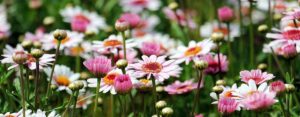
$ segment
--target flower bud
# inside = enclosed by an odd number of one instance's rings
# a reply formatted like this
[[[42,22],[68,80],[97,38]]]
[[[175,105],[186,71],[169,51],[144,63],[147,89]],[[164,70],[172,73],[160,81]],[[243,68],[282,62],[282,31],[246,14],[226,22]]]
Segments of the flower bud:
[[[98,105],[102,105],[103,103],[103,99],[100,97],[98,97],[97,103]]]
[[[218,9],[218,17],[220,21],[225,22],[229,22],[233,20],[234,18],[234,13],[232,9],[229,7],[225,6]]]
[[[35,79],[33,75],[29,75],[29,80],[34,80]]]
[[[208,65],[207,61],[201,60],[197,61],[195,61],[195,67],[200,70],[203,70],[208,67]]]
[[[296,44],[288,44],[284,45],[281,49],[282,49],[282,53],[285,58],[287,58],[287,59],[296,57],[298,53],[297,54]]]
[[[40,49],[35,49],[31,50],[31,55],[35,58],[39,58],[43,56],[44,52]]]
[[[283,16],[281,16],[283,15],[279,13],[275,13],[273,16],[273,19],[276,21],[280,21]]]
[[[172,115],[173,113],[173,109],[169,107],[166,107],[162,109],[162,114],[166,116]]]
[[[51,84],[50,88],[53,90],[56,90],[58,87],[56,85],[52,84]]]
[[[279,80],[277,81],[273,81],[275,82],[270,83],[270,91],[276,92],[276,94],[279,94],[284,92],[286,88],[284,82],[283,82]]]
[[[262,33],[266,33],[268,30],[268,26],[264,24],[262,26],[261,24],[258,28],[258,31]]]
[[[167,105],[166,101],[161,100],[157,102],[156,103],[156,108],[160,109],[166,106],[167,106]]]
[[[32,41],[28,40],[24,40],[21,44],[24,49],[29,50],[31,49],[33,45]]]
[[[118,76],[117,76],[114,82],[114,86],[117,93],[123,94],[127,93],[132,90],[133,85],[130,79],[129,75],[125,74],[124,76],[123,74]]]
[[[72,83],[68,85],[68,88],[72,90],[73,91],[77,90],[77,87],[75,83]]]
[[[226,84],[225,80],[217,80],[216,83],[216,85],[221,86],[227,85]]]
[[[221,94],[219,93],[223,92],[223,88],[220,86],[215,86],[212,88],[213,92],[216,92],[217,94]]]
[[[18,51],[14,53],[12,57],[13,61],[18,64],[23,64],[27,61],[28,55],[23,51]]]
[[[78,90],[83,88],[84,87],[84,83],[81,81],[78,81],[74,82],[75,85]]]
[[[94,36],[96,34],[95,31],[86,30],[84,34],[86,35],[84,36]]]
[[[123,14],[122,14],[120,18],[119,19],[119,20],[123,20],[129,23],[130,28],[134,28],[138,26],[140,24],[141,20],[140,16],[136,14],[132,13],[125,13]]]
[[[224,40],[224,34],[221,32],[214,32],[213,34],[212,32],[211,39],[213,42],[218,43]]]
[[[174,9],[178,8],[178,3],[176,2],[171,2],[168,6],[170,9]]]
[[[160,86],[157,86],[156,89],[157,92],[159,93],[164,91],[164,87]]]
[[[263,63],[262,63],[258,65],[257,68],[263,71],[265,71],[267,68],[268,67],[267,64]]]
[[[53,36],[55,39],[60,41],[66,38],[67,38],[67,32],[64,30],[58,29],[53,32]]]
[[[83,79],[88,79],[90,76],[91,75],[87,72],[81,72],[80,74],[80,78]]]
[[[127,60],[123,59],[121,59],[117,61],[116,66],[121,69],[125,68],[125,66],[126,68],[128,64]]]
[[[41,42],[36,41],[34,42],[33,43],[33,47],[36,48],[40,49],[42,46]]]
[[[115,23],[115,29],[120,32],[123,32],[129,29],[130,27],[130,26],[129,22],[126,21],[122,19],[118,19]]]
[[[294,92],[296,89],[294,85],[292,84],[285,84],[285,88],[288,93]]]
[[[55,18],[51,16],[48,16],[43,19],[43,24],[46,25],[50,25],[54,23],[55,22]]]

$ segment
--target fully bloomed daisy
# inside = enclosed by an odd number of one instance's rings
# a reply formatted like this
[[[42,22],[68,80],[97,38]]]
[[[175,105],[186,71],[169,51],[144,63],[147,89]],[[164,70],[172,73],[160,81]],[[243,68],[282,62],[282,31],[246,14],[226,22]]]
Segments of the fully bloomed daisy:
[[[62,50],[66,48],[76,47],[77,46],[83,41],[84,35],[83,33],[80,33],[72,31],[67,31],[67,38],[63,39],[61,42],[60,50]],[[52,33],[48,34],[46,34],[42,40],[43,45],[42,46],[43,49],[48,50],[55,49],[57,47],[58,41],[55,39],[54,38]]]
[[[208,55],[206,55],[203,57],[205,61],[206,60],[208,62],[208,66],[205,70],[205,73],[210,74],[214,74],[212,75],[219,73],[224,73],[228,71],[228,64],[229,64],[226,56],[222,54],[220,54],[220,64],[219,61],[218,55],[206,54]]]
[[[220,98],[219,102],[218,103],[218,111],[223,114],[230,114],[237,110],[240,110],[239,102],[237,100],[230,98]]]
[[[195,83],[191,80],[186,80],[188,81],[181,82],[177,80],[178,81],[176,81],[172,84],[169,85],[164,88],[165,91],[169,93],[167,94],[173,95],[178,94],[182,94],[190,92],[195,89],[197,88],[197,83]],[[200,86],[203,87],[203,85]]]
[[[284,11],[285,16],[281,19],[284,20],[296,20],[300,18],[300,8],[296,8],[291,11],[285,12]]]
[[[128,68],[128,73],[138,78],[145,77],[149,79],[149,78],[153,77],[160,82],[162,82],[170,77],[179,77],[179,75],[182,69],[178,64],[179,64],[177,61],[173,60],[165,60],[166,56],[160,56],[158,57],[154,55],[152,55],[149,57],[145,55],[143,55],[142,58],[144,60],[139,60],[139,62],[133,64],[129,64],[127,70]]]
[[[116,90],[115,89],[114,84],[116,77],[122,74],[122,71],[119,69],[114,69],[112,70],[105,75],[107,76],[104,76],[101,80],[99,92],[101,92],[105,93],[110,92],[112,94],[116,94]],[[97,80],[99,79],[91,78],[93,79],[88,79],[88,86],[91,87],[96,87],[97,85]]]
[[[247,97],[259,92],[268,94],[275,93],[269,90],[269,87],[266,82],[261,84],[257,87],[257,86],[254,80],[251,80],[247,83],[249,84],[243,84],[239,87],[238,88],[235,92],[231,93],[235,96],[235,98],[239,100],[244,99]]]
[[[179,46],[176,52],[173,53],[175,54],[170,57],[173,58],[184,60],[187,65],[190,61],[194,60],[193,61],[197,60],[199,56],[203,56],[209,53],[211,49],[214,45],[212,41],[207,39],[204,40],[199,42],[191,41],[189,43],[187,47],[183,46]]]
[[[266,53],[273,53],[277,55],[284,56],[282,57],[290,58],[296,56],[300,51],[300,47],[298,43],[290,42],[286,41],[274,40],[275,41],[271,41],[269,44],[265,44],[263,48],[263,52]]]
[[[264,109],[269,107],[275,103],[276,103],[276,98],[275,100],[276,94],[277,93],[271,93],[267,94],[265,93],[260,92],[256,93],[252,94],[254,95],[249,96],[242,100],[241,99],[241,103],[246,110],[259,110]]]
[[[102,41],[94,41],[93,49],[98,52],[103,54],[107,54],[112,53],[117,54],[119,50],[123,49],[123,39],[121,35],[110,35],[108,38]],[[135,46],[136,44],[132,39],[128,39],[127,41],[126,39],[126,48],[131,48]]]
[[[25,64],[28,68],[32,70],[36,69],[36,62],[37,60],[20,46],[19,45],[15,48],[12,47],[8,45],[6,45],[6,48],[4,50],[4,55],[1,56],[5,57],[1,60],[1,64],[2,63],[12,64],[13,65],[9,67],[8,70],[12,69],[18,66],[13,60],[13,55],[17,53],[23,53],[27,55],[27,60]],[[44,55],[40,58],[39,59],[39,68],[42,69],[52,64],[52,62],[55,60],[54,57],[56,55],[52,54],[42,54]]]
[[[123,7],[124,11],[128,11],[136,13],[138,13],[144,10],[145,9],[149,10],[154,11],[158,10],[161,5],[161,4],[160,0],[122,0],[120,3],[121,6]]]
[[[57,86],[58,86],[58,91],[66,90],[67,92],[71,92],[71,91],[68,87],[68,85],[75,81],[76,81],[80,78],[80,74],[79,73],[75,73],[68,67],[64,65],[56,65],[54,71],[52,83],[53,84]],[[51,68],[47,68],[43,70],[45,71],[45,72],[48,77],[49,80],[50,78],[49,79],[51,72]]]
[[[243,82],[248,83],[249,83],[251,79],[253,81],[257,84],[261,84],[265,82],[274,78],[275,76],[272,74],[266,73],[268,72],[263,72],[260,70],[255,70],[247,71],[249,70],[244,70],[240,72],[240,77]]]
[[[98,33],[99,31],[99,29],[106,29],[107,27],[107,25],[104,18],[96,13],[97,12],[91,12],[84,10],[80,7],[79,6],[71,7],[73,6],[69,6],[64,9],[60,11],[60,13],[63,17],[65,22],[67,22],[71,24],[71,26],[72,30],[82,32],[93,32]]]

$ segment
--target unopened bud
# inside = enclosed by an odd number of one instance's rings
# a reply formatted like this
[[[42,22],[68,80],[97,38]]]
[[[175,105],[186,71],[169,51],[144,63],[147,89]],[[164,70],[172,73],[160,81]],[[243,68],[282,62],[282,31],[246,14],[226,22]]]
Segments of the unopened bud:
[[[217,94],[221,94],[219,93],[223,92],[223,88],[220,86],[215,86],[212,88],[213,92],[216,92]]]
[[[77,90],[76,84],[74,83],[72,83],[68,85],[69,86],[67,87],[73,91]]]
[[[128,64],[127,60],[123,59],[121,59],[117,61],[116,66],[121,69],[125,68],[125,66],[126,68]]]
[[[262,63],[260,64],[259,64],[257,68],[263,71],[265,71],[267,68],[268,67],[267,64],[263,63]]]
[[[157,92],[159,93],[164,91],[164,87],[160,86],[157,86],[156,89]]]
[[[36,41],[34,42],[33,43],[33,47],[39,49],[43,46],[42,45],[41,42]]]
[[[178,8],[178,4],[175,2],[171,2],[168,6],[169,8],[174,10],[174,9]]]
[[[75,85],[78,90],[83,88],[84,87],[84,83],[81,81],[77,81],[76,80]]]
[[[99,96],[97,101],[98,103],[96,104],[101,105],[103,104],[103,99],[100,97]]]
[[[43,23],[45,25],[50,25],[54,23],[55,22],[55,18],[51,16],[48,16],[44,18]]]
[[[80,78],[83,79],[88,79],[90,76],[91,75],[87,72],[81,72],[80,74]]]
[[[120,32],[123,32],[129,29],[130,27],[130,26],[129,22],[128,22],[124,20],[120,19],[116,21],[115,25],[115,29]]]
[[[14,53],[12,57],[13,61],[18,64],[23,64],[27,61],[28,55],[23,51],[18,51]]]
[[[273,19],[276,21],[280,21],[283,16],[281,15],[283,14],[277,13],[273,15]]]
[[[166,101],[161,100],[157,102],[156,103],[156,108],[160,109],[166,106],[167,106],[167,105]]]
[[[32,41],[28,40],[24,40],[21,44],[24,49],[29,50],[31,49],[33,45]]]
[[[35,79],[33,75],[29,75],[29,80],[34,80]]]
[[[55,85],[53,83],[50,87],[52,90],[56,90],[58,87]]]
[[[60,41],[66,38],[67,38],[67,32],[64,30],[58,29],[53,32],[53,36],[55,39]]]
[[[226,84],[225,80],[217,80],[216,83],[216,85],[221,86],[227,85]]]
[[[44,52],[40,49],[35,49],[31,50],[31,55],[35,58],[39,58],[43,56]]]
[[[216,43],[218,43],[224,40],[224,34],[221,32],[215,32],[211,34],[211,40]]]
[[[169,107],[166,107],[162,109],[162,114],[166,116],[172,115],[173,113],[173,109]]]
[[[294,92],[296,88],[295,87],[293,84],[285,84],[285,88],[288,93]]]
[[[258,28],[258,31],[262,33],[266,33],[268,30],[268,26],[264,24],[262,26],[261,24]]]
[[[197,61],[195,61],[195,67],[200,70],[203,70],[208,67],[208,65],[207,61],[201,60]]]

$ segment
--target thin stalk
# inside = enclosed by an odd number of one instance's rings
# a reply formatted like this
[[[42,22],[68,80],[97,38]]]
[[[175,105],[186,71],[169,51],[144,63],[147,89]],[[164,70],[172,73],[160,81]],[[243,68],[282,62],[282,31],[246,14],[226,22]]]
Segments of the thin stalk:
[[[289,64],[290,74],[290,81],[292,81],[293,83],[294,79],[294,67],[293,62],[294,64],[293,59],[291,59],[289,60],[290,66]]]
[[[62,115],[62,117],[65,117],[65,115],[69,109],[72,99],[74,95],[74,93],[71,94],[73,95],[71,95],[65,110]]]
[[[230,62],[234,62],[232,61],[233,59],[232,51],[231,47],[230,34],[230,29],[231,31],[230,27],[230,23],[226,23],[227,29],[229,33],[228,32],[227,39],[228,52],[229,60]]]
[[[286,97],[287,111],[287,117],[291,116],[290,115],[290,94],[289,93],[285,94],[288,95]]]
[[[250,48],[250,67],[253,68],[254,66],[254,36],[253,27],[252,14],[253,8],[253,4],[254,3],[250,2],[250,15],[249,13],[250,21],[249,30],[250,44],[249,42],[250,46],[249,44]]]
[[[135,108],[135,103],[133,95],[130,93],[129,94],[131,101],[132,109],[134,113],[134,117],[138,117],[137,116]]]
[[[143,113],[143,117],[146,117],[146,110],[145,97],[146,96],[142,95],[142,99]]]
[[[194,99],[194,105],[192,109],[192,114],[191,112],[192,115],[190,116],[194,116],[195,112],[195,108],[196,108],[199,101],[200,86],[202,81],[202,70],[197,71],[198,73],[197,74],[199,78],[197,86],[197,90],[196,95]]]
[[[107,117],[114,117],[114,98],[112,94],[111,93],[109,99],[110,97],[109,105],[110,103],[109,110],[108,113],[109,111],[109,116]]]
[[[29,90],[30,92],[29,85],[29,69],[28,68],[24,68],[26,73],[24,74],[26,75],[25,78],[25,85],[24,83],[25,87],[25,93],[26,101],[30,100],[29,99]]]
[[[120,97],[122,95],[117,96],[117,97],[120,104],[121,110],[120,108],[121,112],[121,117],[125,116],[124,114],[123,116],[124,112],[124,107],[122,103],[122,101]]]
[[[76,92],[75,90],[74,100],[73,109],[72,110],[71,117],[75,117],[73,116],[76,110],[77,101],[79,93],[79,90],[77,90]]]
[[[126,36],[124,31],[122,32],[120,33],[122,33],[123,41],[123,48],[124,56],[123,54],[125,61],[127,59],[126,52]]]
[[[156,113],[157,116],[160,117],[160,115],[159,111],[156,107],[155,105],[157,101],[157,96],[156,87],[155,78],[153,77],[151,78],[153,87],[152,88],[152,92],[153,94],[152,95],[154,100],[153,105],[154,103],[154,109]]]
[[[47,101],[49,99],[49,95],[51,90],[50,89],[51,84],[53,77],[52,79],[54,72],[55,66],[58,59],[60,46],[61,44],[61,40],[58,40],[58,44],[56,49],[55,58],[54,62],[53,63],[50,76],[50,80],[48,84],[46,96]]]
[[[242,54],[244,54],[244,39],[242,38],[243,32],[243,19],[242,12],[241,7],[242,9],[241,4],[241,0],[238,0],[238,8],[239,16],[240,20],[239,18],[239,23],[240,37],[239,41],[240,43],[239,44],[240,56],[241,58]],[[244,60],[241,64],[241,68],[244,68]]]
[[[23,70],[23,65],[21,64],[19,64],[20,70],[20,78],[21,90],[21,94],[22,100],[21,98],[22,102],[22,109],[23,117],[25,117],[26,108],[25,104],[25,100],[24,85]]]
[[[81,58],[79,54],[77,55],[76,56],[76,70],[75,70],[77,73],[80,72],[81,64]]]
[[[38,103],[39,96],[37,95],[39,95],[38,91],[39,87],[38,89],[39,74],[40,70],[39,72],[39,60],[36,60],[36,66],[35,81],[35,92],[34,90],[35,94],[35,109],[36,109],[40,108],[38,107],[39,105],[39,101]]]
[[[287,117],[287,115],[285,111],[283,102],[281,98],[277,98],[279,99],[280,106],[283,113],[284,117]]]
[[[97,111],[97,107],[99,92],[101,80],[101,77],[97,79],[97,86],[95,92],[96,97],[95,95],[94,105],[93,112],[94,117],[97,117],[97,113],[96,115]]]
[[[278,58],[275,54],[273,48],[271,47],[272,54],[278,67],[279,67],[279,70],[283,78],[284,76],[285,80],[286,82],[287,80],[285,76],[284,71],[280,62]]]

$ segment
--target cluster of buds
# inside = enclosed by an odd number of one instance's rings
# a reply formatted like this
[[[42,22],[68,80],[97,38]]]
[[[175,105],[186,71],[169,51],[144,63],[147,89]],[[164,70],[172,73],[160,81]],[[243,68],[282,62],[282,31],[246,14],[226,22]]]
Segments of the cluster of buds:
[[[44,52],[40,49],[32,49],[30,53],[34,58],[38,59],[43,56]]]
[[[84,86],[83,82],[81,81],[76,81],[68,85],[68,89],[69,88],[73,91],[79,90],[83,88]]]
[[[162,100],[161,100],[157,102],[156,101],[155,107],[160,110],[161,110],[162,115],[165,116],[171,116],[173,113],[174,112],[172,108],[171,107],[167,107],[167,105],[166,101]],[[153,116],[158,116],[156,115],[155,115]]]

